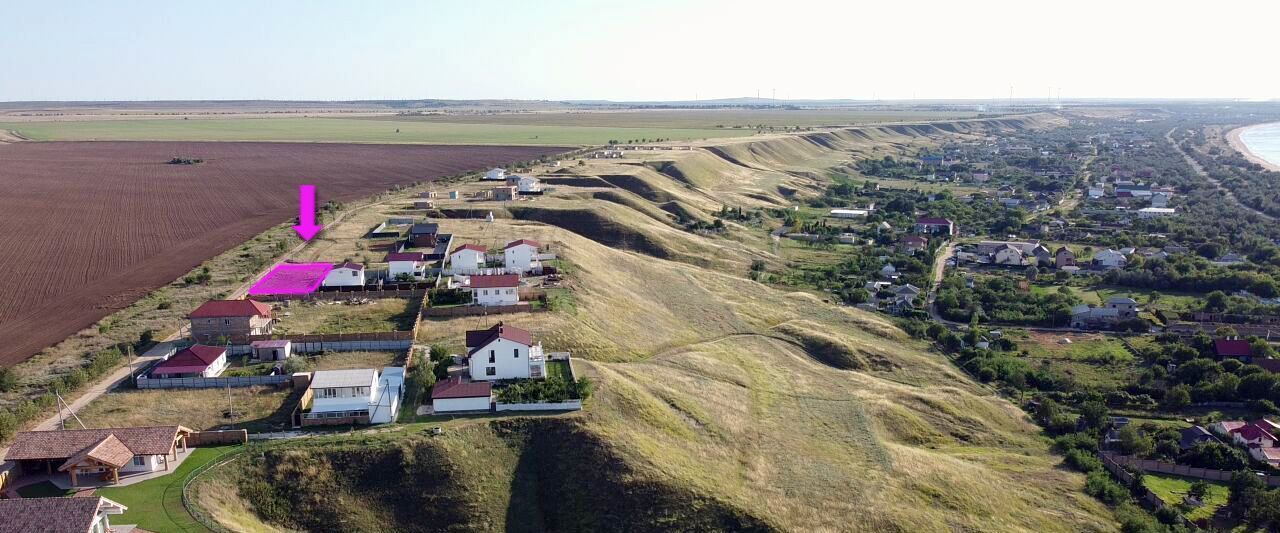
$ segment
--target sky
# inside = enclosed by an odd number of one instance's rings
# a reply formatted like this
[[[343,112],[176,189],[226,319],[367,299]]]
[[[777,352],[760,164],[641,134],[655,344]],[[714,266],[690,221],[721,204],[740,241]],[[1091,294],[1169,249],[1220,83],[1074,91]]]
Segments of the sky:
[[[220,0],[216,2],[131,1],[113,2],[0,0],[0,101],[259,99],[331,100],[404,99],[686,100],[756,96],[796,99],[888,99],[1095,98],[1280,98],[1280,48],[1271,38],[1280,19],[1280,1],[1091,0],[1063,1],[788,1],[653,0],[631,3],[613,1],[260,1]]]

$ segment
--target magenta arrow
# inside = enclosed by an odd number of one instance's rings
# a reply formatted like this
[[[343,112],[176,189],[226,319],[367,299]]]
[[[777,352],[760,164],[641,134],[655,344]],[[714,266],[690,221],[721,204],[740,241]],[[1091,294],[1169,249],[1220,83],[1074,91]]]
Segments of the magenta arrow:
[[[304,241],[308,241],[318,233],[324,227],[315,223],[315,185],[299,185],[298,195],[299,213],[298,218],[299,224],[292,227]]]

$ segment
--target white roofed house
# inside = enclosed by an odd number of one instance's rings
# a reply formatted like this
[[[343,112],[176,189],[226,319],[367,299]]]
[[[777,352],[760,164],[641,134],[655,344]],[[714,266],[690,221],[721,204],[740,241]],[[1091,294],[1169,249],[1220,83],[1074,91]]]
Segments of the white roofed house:
[[[322,283],[323,287],[364,287],[366,280],[364,265],[358,263],[348,262],[336,266],[327,274]]]
[[[524,274],[541,267],[537,257],[541,245],[536,241],[529,239],[520,239],[509,243],[503,249],[505,269],[509,272]]]
[[[485,176],[482,178],[486,181],[505,181],[506,177],[506,172],[504,169],[495,167],[486,172]]]
[[[1126,256],[1117,250],[1107,249],[1097,253],[1093,256],[1092,261],[1095,266],[1111,269],[1124,267],[1128,261]]]
[[[1019,248],[1009,244],[1006,244],[995,251],[992,256],[992,263],[1002,265],[1010,265],[1019,266],[1024,264],[1023,253]]]
[[[541,193],[543,189],[542,184],[538,178],[529,176],[520,176],[516,185],[519,193],[526,194],[534,194]]]
[[[308,391],[303,398],[302,426],[325,425],[370,424],[386,423],[394,420],[398,412],[403,391],[404,371],[403,367],[385,367],[380,374],[376,369],[323,370],[312,373]]]
[[[541,343],[534,343],[532,335],[529,331],[499,323],[488,329],[467,331],[465,337],[468,371],[471,381],[488,381],[510,379],[540,379],[545,377],[545,358]]]

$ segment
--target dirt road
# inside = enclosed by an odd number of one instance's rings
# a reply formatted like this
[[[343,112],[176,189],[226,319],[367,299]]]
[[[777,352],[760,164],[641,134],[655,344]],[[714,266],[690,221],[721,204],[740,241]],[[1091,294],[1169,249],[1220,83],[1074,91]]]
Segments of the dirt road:
[[[1196,160],[1188,154],[1173,140],[1172,135],[1176,129],[1171,129],[1165,136],[1166,139],[1196,173],[1210,183],[1216,188],[1224,193],[1229,200],[1245,210],[1249,211],[1270,222],[1276,222],[1277,218],[1268,214],[1248,206],[1238,200],[1232,191],[1224,186],[1217,180],[1211,177]]]

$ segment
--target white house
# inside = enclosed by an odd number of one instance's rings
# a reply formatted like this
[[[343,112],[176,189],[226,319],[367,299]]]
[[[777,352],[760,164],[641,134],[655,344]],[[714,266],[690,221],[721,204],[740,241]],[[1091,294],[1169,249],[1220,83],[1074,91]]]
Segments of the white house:
[[[1106,309],[1116,309],[1117,316],[1122,319],[1135,318],[1138,312],[1138,306],[1136,301],[1132,298],[1115,296],[1108,299],[1105,304]]]
[[[504,169],[498,168],[494,168],[488,171],[487,171],[483,179],[486,181],[505,181],[506,177],[506,173]]]
[[[464,382],[461,375],[446,380],[438,382],[433,387],[431,396],[433,413],[479,411],[489,411],[492,405],[490,381],[474,381]]]
[[[254,341],[250,344],[255,359],[262,361],[276,361],[285,360],[292,356],[292,341],[288,340],[262,340],[258,341]]]
[[[153,368],[150,373],[151,378],[163,379],[200,377],[206,378],[219,376],[227,366],[227,348],[219,346],[209,346],[197,344],[176,353]]]
[[[1145,219],[1172,216],[1176,213],[1175,208],[1161,207],[1149,207],[1138,210],[1140,218]]]
[[[464,244],[455,249],[449,256],[449,262],[455,272],[473,272],[483,268],[485,261],[486,248],[473,244]]]
[[[499,306],[514,305],[519,302],[518,290],[520,275],[512,274],[504,275],[476,275],[470,276],[469,290],[472,292],[472,303],[484,306]]]
[[[541,246],[539,242],[529,239],[520,239],[509,243],[505,246],[503,251],[504,257],[504,264],[508,272],[513,272],[526,273],[534,269],[539,266],[536,257]]]
[[[544,378],[545,374],[545,360],[541,344],[534,343],[530,332],[510,326],[506,326],[501,322],[486,330],[466,331],[467,361],[470,378],[474,381],[488,380]]]
[[[1165,192],[1155,192],[1151,198],[1151,207],[1160,208],[1168,207],[1168,203],[1170,199],[1171,195]]]
[[[327,274],[322,283],[324,287],[361,287],[365,285],[366,279],[364,266],[361,264],[349,262],[336,266]]]
[[[542,185],[539,179],[535,177],[525,176],[520,176],[517,183],[518,192],[523,193],[538,193],[542,192]]]
[[[1123,253],[1111,249],[1107,249],[1094,255],[1092,259],[1094,265],[1106,268],[1123,268],[1127,263],[1127,258]]]
[[[831,209],[828,216],[835,218],[854,219],[868,217],[869,211],[864,209]]]
[[[389,265],[389,275],[392,280],[399,278],[404,274],[415,279],[420,279],[424,277],[427,264],[425,254],[418,252],[398,252],[388,254],[386,259]]]
[[[1102,198],[1105,193],[1103,187],[1089,187],[1087,193],[1088,199],[1095,199]]]
[[[302,425],[361,424],[389,423],[397,416],[403,391],[404,371],[403,367],[386,367],[380,373],[374,369],[324,370],[313,372],[308,390],[311,396],[310,405],[302,414]]]
[[[1003,265],[1023,265],[1023,255],[1021,250],[1015,246],[1006,244],[995,252],[992,257],[993,263]]]

